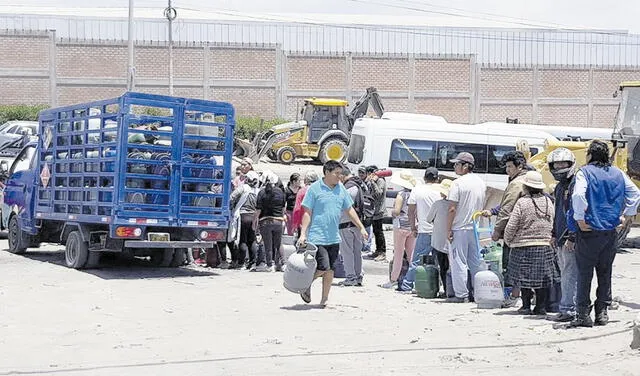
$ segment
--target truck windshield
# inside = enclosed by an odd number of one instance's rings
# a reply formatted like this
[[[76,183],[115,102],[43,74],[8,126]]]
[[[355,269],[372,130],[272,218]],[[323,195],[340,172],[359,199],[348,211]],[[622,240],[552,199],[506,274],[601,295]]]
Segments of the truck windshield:
[[[617,119],[616,129],[626,135],[640,135],[640,87],[626,87],[624,89]]]

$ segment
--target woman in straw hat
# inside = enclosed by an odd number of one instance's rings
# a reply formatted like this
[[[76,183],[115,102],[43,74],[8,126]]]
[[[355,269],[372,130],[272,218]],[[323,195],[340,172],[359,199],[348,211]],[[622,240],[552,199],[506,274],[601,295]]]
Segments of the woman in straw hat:
[[[403,264],[403,257],[406,253],[407,260],[412,260],[416,239],[411,229],[408,214],[408,200],[412,189],[416,186],[417,182],[410,171],[406,170],[402,170],[398,174],[394,174],[390,181],[391,183],[403,188],[396,197],[392,212],[393,222],[394,252],[392,269],[390,277],[390,281],[382,285],[383,288],[396,288],[401,272]]]
[[[559,278],[555,265],[555,254],[550,245],[554,214],[554,203],[542,192],[546,187],[540,173],[536,171],[528,171],[525,176],[523,183],[525,195],[517,201],[512,212],[505,229],[504,239],[506,243],[512,250],[509,260],[506,279],[515,287],[520,287],[523,305],[517,312],[527,315],[546,315],[546,306],[548,289]],[[536,306],[531,311],[531,303],[535,290]]]

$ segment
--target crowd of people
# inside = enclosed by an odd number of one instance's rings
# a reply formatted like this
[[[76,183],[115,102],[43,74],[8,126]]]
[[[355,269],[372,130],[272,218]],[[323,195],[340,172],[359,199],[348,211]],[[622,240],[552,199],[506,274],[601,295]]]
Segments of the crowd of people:
[[[486,211],[486,186],[483,179],[474,172],[475,157],[469,152],[459,153],[452,161],[457,178],[453,180],[443,178],[435,167],[427,168],[420,183],[410,171],[395,172],[389,182],[400,188],[391,210],[393,221],[393,255],[389,279],[379,287],[410,294],[414,292],[416,271],[427,255],[432,255],[438,266],[442,289],[439,297],[451,303],[473,302],[473,277],[481,268],[483,262],[474,222],[479,215],[495,218],[491,240],[502,245],[502,274],[507,293],[502,308],[513,308],[522,302],[517,312],[524,315],[536,315],[574,326],[606,325],[608,318],[607,308],[611,303],[611,271],[617,248],[617,229],[636,214],[640,198],[640,191],[623,172],[610,164],[608,144],[594,139],[587,151],[587,164],[578,169],[573,152],[564,148],[555,149],[548,157],[548,166],[556,181],[553,192],[549,192],[541,174],[528,165],[523,153],[516,151],[506,152],[502,159],[509,181],[498,207]],[[221,246],[216,267],[245,268],[259,272],[282,271],[284,261],[281,244],[283,234],[295,237],[298,245],[312,243],[318,248],[316,278],[322,278],[321,306],[327,304],[336,266],[341,261],[346,277],[339,285],[346,287],[362,286],[364,278],[363,258],[386,261],[386,243],[382,226],[386,211],[387,180],[376,166],[363,166],[354,172],[338,162],[330,161],[324,165],[322,178],[312,171],[291,175],[286,187],[272,171],[254,172],[251,160],[245,159],[237,171],[231,202],[233,217],[226,244],[231,254],[231,264],[226,264],[226,248]],[[594,269],[597,277],[596,302],[591,306],[590,293]],[[305,303],[311,302],[311,288],[300,295]],[[595,322],[589,315],[595,306]]]

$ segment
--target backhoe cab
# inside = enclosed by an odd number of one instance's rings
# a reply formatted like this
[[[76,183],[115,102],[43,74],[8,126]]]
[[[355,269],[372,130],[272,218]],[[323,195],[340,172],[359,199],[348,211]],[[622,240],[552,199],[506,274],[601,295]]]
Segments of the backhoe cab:
[[[620,103],[615,121],[613,137],[613,140],[619,140],[626,143],[627,155],[626,171],[630,177],[634,179],[638,185],[640,178],[640,143],[638,142],[640,139],[640,81],[632,81],[628,82],[623,82],[620,86],[619,90],[613,95],[620,98]]]
[[[378,117],[382,116],[384,110],[376,89],[371,87],[366,92],[354,105],[352,110],[347,114],[346,109],[349,103],[340,99],[310,98],[304,100],[304,104],[300,111],[300,120],[275,126],[266,132],[257,134],[252,142],[244,140],[236,140],[237,148],[236,154],[252,158],[256,162],[265,155],[276,162],[290,163],[299,157],[316,159],[325,164],[329,160],[345,161],[348,145],[355,120],[366,115],[370,104]]]

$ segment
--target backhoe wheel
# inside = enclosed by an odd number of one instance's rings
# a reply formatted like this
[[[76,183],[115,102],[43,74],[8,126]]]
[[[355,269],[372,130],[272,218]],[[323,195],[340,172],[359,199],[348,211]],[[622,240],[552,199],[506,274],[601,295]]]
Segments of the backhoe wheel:
[[[320,149],[319,158],[323,164],[331,160],[342,162],[346,161],[347,153],[347,145],[342,139],[333,138],[323,143]]]
[[[293,162],[294,161],[296,157],[296,153],[294,148],[289,146],[285,146],[278,149],[277,154],[277,159],[279,162],[288,164]]]
[[[66,241],[65,256],[65,263],[68,267],[76,269],[80,269],[84,267],[87,262],[89,256],[88,243],[83,241],[80,232],[76,230],[71,232],[68,236]]]
[[[9,223],[8,234],[9,252],[16,254],[21,254],[25,252],[28,247],[24,244],[22,231],[19,226],[18,221],[16,216],[14,215],[11,219]]]
[[[151,255],[151,262],[153,266],[162,267],[170,267],[174,256],[174,250],[170,248],[166,249],[155,249]]]
[[[177,248],[179,249],[175,249],[172,260],[170,266],[173,267],[177,267],[185,265],[187,258],[187,253],[189,250],[185,248]]]

